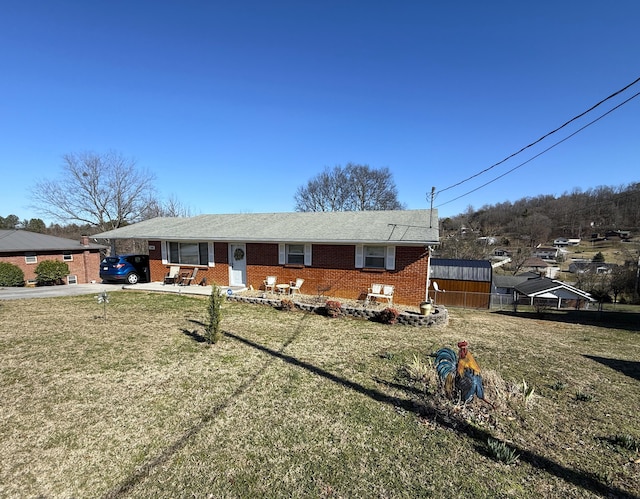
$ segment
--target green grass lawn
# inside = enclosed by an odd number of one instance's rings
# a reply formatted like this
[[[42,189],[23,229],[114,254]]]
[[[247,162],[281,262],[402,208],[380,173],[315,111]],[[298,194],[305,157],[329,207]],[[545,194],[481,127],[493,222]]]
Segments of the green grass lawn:
[[[639,331],[610,323],[580,324],[569,321],[468,310],[450,310],[450,325],[426,329],[282,311],[264,306],[226,302],[223,307],[225,339],[212,347],[203,342],[207,299],[126,291],[111,293],[106,316],[94,296],[0,302],[0,497],[312,497],[636,497],[640,480],[640,372]],[[428,356],[442,346],[451,346],[465,338],[483,369],[488,395],[496,409],[477,401],[465,407],[443,399]],[[490,437],[504,443],[519,456],[513,465],[498,461],[486,445]],[[522,379],[536,390],[527,401],[522,395]]]

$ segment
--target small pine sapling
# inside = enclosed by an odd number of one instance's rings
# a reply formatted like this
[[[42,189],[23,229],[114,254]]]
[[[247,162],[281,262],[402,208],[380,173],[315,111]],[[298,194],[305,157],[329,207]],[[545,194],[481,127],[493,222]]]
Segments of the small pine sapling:
[[[206,338],[209,344],[214,344],[222,339],[222,333],[220,325],[222,317],[222,304],[225,298],[220,287],[213,283],[211,295],[208,302],[208,309],[207,307],[209,321],[206,327]]]

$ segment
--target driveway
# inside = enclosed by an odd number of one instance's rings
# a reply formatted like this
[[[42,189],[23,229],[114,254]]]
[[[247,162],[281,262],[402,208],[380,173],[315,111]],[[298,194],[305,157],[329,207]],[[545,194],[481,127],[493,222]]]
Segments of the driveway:
[[[153,282],[151,283],[141,283],[133,285],[123,284],[102,283],[52,286],[34,287],[0,287],[0,300],[43,298],[66,296],[73,296],[96,293],[96,295],[103,291],[133,290],[151,292],[161,292],[181,294],[200,295],[211,295],[211,286],[198,286],[194,285],[190,286],[165,285],[159,282]],[[222,286],[223,291],[227,293],[230,288],[234,292],[239,292],[247,288],[241,286],[235,287]]]
[[[26,299],[37,298],[45,298],[67,296],[73,296],[96,293],[97,294],[105,290],[109,291],[123,288],[122,285],[102,284],[97,283],[93,284],[64,285],[54,286],[32,287],[0,287],[0,300]]]

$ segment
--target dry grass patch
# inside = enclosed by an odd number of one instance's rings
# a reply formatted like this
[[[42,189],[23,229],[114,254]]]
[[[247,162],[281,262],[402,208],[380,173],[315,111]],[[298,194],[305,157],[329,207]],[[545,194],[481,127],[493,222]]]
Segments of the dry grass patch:
[[[0,419],[0,496],[93,497],[173,497],[185,495],[223,497],[401,497],[432,496],[578,497],[604,495],[632,496],[640,478],[637,445],[640,433],[634,400],[640,400],[639,353],[626,347],[638,339],[635,331],[529,319],[485,312],[452,310],[449,326],[429,329],[385,325],[350,319],[332,319],[300,312],[285,313],[269,307],[232,303],[223,305],[225,340],[212,347],[203,342],[207,299],[181,296],[112,292],[106,322],[94,296],[0,302],[0,396],[4,402]],[[488,397],[496,404],[496,411],[479,402],[461,406],[443,398],[429,356],[441,346],[451,346],[465,338],[483,369]],[[510,465],[495,459],[488,446],[489,437],[512,448],[519,457]],[[535,387],[535,395],[525,404],[522,382]],[[594,395],[588,402],[575,399],[578,390]]]

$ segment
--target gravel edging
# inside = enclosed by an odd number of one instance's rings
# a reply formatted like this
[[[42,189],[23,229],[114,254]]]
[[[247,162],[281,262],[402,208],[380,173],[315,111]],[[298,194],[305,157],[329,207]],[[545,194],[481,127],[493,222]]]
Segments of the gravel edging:
[[[435,306],[430,315],[423,315],[417,312],[401,311],[398,316],[396,324],[418,327],[428,327],[438,325],[444,325],[448,324],[448,310],[441,306]],[[380,311],[346,305],[342,305],[340,309],[343,316],[375,321]],[[243,296],[239,294],[232,294],[227,296],[227,300],[238,302],[271,306],[275,308],[280,308],[282,300],[273,298],[266,298],[247,296]],[[293,301],[296,309],[321,315],[325,315],[324,304],[320,305]]]

